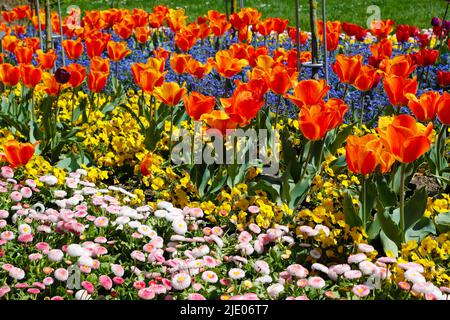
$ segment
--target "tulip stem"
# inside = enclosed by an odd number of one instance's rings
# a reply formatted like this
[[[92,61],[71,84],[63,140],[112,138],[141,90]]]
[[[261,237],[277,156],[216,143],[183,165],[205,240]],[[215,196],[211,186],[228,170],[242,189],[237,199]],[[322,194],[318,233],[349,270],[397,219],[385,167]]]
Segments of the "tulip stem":
[[[361,188],[362,186],[361,195],[361,199],[362,217],[362,226],[365,233],[366,230],[367,218],[366,195],[367,197],[366,192],[366,179],[365,175],[362,175],[362,181]]]
[[[276,107],[275,124],[275,130],[277,129],[279,113],[280,105],[282,101],[282,95],[279,95],[278,103],[277,103]]]
[[[347,93],[349,85],[347,84],[345,84],[345,86],[343,94],[343,98],[342,98],[345,102],[345,100]]]
[[[360,125],[362,129],[363,123],[364,114],[365,100],[365,92],[362,91],[361,94],[361,110]]]
[[[310,142],[310,146],[309,148],[307,157],[305,162],[304,167],[302,170],[302,174],[301,174],[299,182],[300,181],[302,181],[307,171],[308,164],[311,160],[312,156],[312,142]]]
[[[444,134],[446,130],[446,125],[442,124],[442,126],[440,130],[437,138],[436,151],[436,162],[437,160],[436,167],[436,174],[439,175],[440,175],[441,165],[441,158],[443,155],[445,159],[445,147],[442,155],[441,150],[442,140],[444,140],[444,144],[445,146],[445,141]]]
[[[400,188],[400,223],[401,235],[401,239],[404,244],[405,241],[405,214],[404,210],[405,204],[405,172],[406,166],[403,162],[401,165]]]
[[[171,109],[171,123],[170,128],[169,145],[169,159],[170,159],[172,151],[172,140],[173,126],[174,110],[174,106],[172,106]]]

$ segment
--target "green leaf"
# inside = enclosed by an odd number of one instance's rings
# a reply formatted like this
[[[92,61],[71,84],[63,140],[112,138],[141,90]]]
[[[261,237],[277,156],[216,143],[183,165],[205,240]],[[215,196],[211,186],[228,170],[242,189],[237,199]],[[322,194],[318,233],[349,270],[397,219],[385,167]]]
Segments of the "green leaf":
[[[377,219],[381,227],[381,230],[385,233],[388,238],[397,244],[399,247],[402,241],[401,231],[398,225],[399,211],[398,209],[393,209],[392,207],[388,207],[384,208],[380,201],[378,201],[378,208]]]
[[[333,171],[336,174],[340,172],[342,170],[346,168],[347,168],[347,164],[345,155],[343,155],[336,159],[331,162],[329,166]]]
[[[416,240],[418,243],[424,239],[427,236],[431,234],[436,234],[436,228],[432,220],[428,218],[424,217],[421,218],[421,219],[414,224],[414,226],[406,231],[405,236],[406,241]]]
[[[384,178],[385,177],[379,176],[377,179],[376,183],[378,196],[379,199],[382,203],[384,207],[395,206],[397,202],[397,197],[394,191],[391,190],[390,187]]]
[[[382,230],[380,233],[380,239],[382,243],[383,248],[386,254],[391,253],[396,257],[398,256],[398,248],[395,242],[393,242]]]
[[[367,230],[367,233],[369,240],[373,240],[377,238],[380,233],[381,229],[381,227],[378,220],[375,215],[373,222],[372,222]]]
[[[343,144],[346,140],[347,138],[352,132],[355,124],[351,124],[347,126],[342,130],[338,133],[336,138],[333,142],[328,148],[331,154],[335,154],[337,151]]]
[[[353,204],[352,199],[352,198],[349,192],[347,191],[344,196],[343,201],[343,210],[345,218],[346,223],[351,227],[357,227],[362,226],[362,222],[361,218],[357,213]]]
[[[254,194],[258,191],[263,191],[269,194],[272,200],[273,201],[278,203],[280,199],[280,189],[279,185],[273,184],[272,184],[262,179],[257,182],[252,182],[249,186],[249,192],[250,194]]]
[[[312,182],[312,179],[308,177],[305,177],[302,181],[298,182],[291,191],[290,194],[289,208],[294,209],[306,198]]]
[[[435,218],[435,222],[437,229],[439,232],[440,233],[445,233],[450,232],[450,210],[449,212],[445,212],[440,214]]]
[[[407,230],[422,218],[426,208],[428,196],[424,187],[419,190],[415,192],[413,196],[406,202],[405,207],[405,229]]]

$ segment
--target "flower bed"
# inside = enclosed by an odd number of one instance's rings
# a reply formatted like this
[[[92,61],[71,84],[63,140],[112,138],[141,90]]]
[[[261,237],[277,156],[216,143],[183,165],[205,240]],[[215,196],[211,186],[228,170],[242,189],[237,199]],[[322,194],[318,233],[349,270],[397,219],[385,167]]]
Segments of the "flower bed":
[[[433,18],[433,29],[421,31],[411,26],[395,25],[392,20],[374,22],[370,30],[348,23],[328,22],[329,81],[309,79],[312,70],[297,64],[311,61],[311,34],[300,32],[300,54],[296,54],[296,31],[284,19],[262,17],[255,9],[245,8],[229,17],[213,10],[193,23],[187,23],[184,12],[157,5],[152,12],[111,9],[105,11],[71,12],[62,25],[64,41],[50,44],[55,48],[44,51],[36,35],[38,20],[25,5],[3,13],[0,65],[1,98],[0,139],[3,151],[0,184],[0,298],[13,299],[447,299],[449,291],[450,209],[447,135],[450,115],[448,35],[449,23]],[[58,16],[52,15],[52,32],[60,33]],[[232,141],[233,134],[246,134],[247,139]],[[323,29],[319,26],[319,41],[323,46]],[[254,145],[259,158],[251,158]]]

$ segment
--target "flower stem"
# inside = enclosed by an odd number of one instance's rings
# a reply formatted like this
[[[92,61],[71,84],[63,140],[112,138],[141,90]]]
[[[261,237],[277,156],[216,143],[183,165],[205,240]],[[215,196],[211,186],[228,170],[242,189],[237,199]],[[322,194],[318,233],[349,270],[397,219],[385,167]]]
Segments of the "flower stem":
[[[278,123],[279,112],[280,106],[282,99],[282,95],[279,95],[278,103],[277,103],[276,107],[275,124],[275,130],[277,129]]]
[[[400,190],[400,223],[401,235],[401,239],[404,244],[405,241],[405,214],[404,210],[405,204],[405,172],[406,166],[403,162],[401,165]]]
[[[172,149],[172,140],[173,126],[174,110],[174,106],[172,106],[171,109],[171,124],[170,128],[169,145],[169,158],[171,157]]]
[[[365,96],[365,92],[361,92],[361,110],[360,125],[362,129],[363,123],[364,112]]]
[[[441,157],[444,156],[445,158],[445,149],[444,147],[444,152],[442,155],[440,150],[441,148],[442,143],[443,141],[445,146],[445,139],[444,134],[446,130],[446,125],[442,124],[442,125],[437,138],[436,153],[436,174],[438,175],[440,174],[441,166]]]
[[[367,219],[366,196],[366,178],[364,174],[362,177],[362,183],[361,187],[362,187],[361,193],[361,197],[362,215],[362,226],[365,233],[366,229]]]

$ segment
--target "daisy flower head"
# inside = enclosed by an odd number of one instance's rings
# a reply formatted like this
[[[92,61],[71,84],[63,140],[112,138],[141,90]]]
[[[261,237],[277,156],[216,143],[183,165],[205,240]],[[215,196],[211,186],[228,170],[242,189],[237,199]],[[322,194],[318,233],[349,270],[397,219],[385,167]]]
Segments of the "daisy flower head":
[[[326,284],[324,279],[320,277],[316,276],[314,277],[310,277],[308,280],[308,286],[315,289],[322,289]]]
[[[68,277],[69,277],[69,273],[67,269],[63,268],[59,268],[54,271],[54,275],[55,279],[59,280],[60,281],[67,281]]]
[[[186,222],[182,219],[178,219],[180,218],[173,220],[172,225],[173,231],[178,234],[180,235],[184,235],[187,231],[187,226]]]
[[[231,270],[230,268],[228,275],[229,275],[231,279],[236,280],[241,279],[245,277],[245,271],[239,268],[232,268]]]
[[[190,275],[184,272],[180,272],[172,277],[172,279],[171,284],[174,289],[179,290],[184,290],[188,288],[191,284],[191,279]]]
[[[374,251],[375,251],[374,247],[368,244],[360,243],[362,244],[358,244],[358,250],[362,252],[363,253],[370,253]]]
[[[352,292],[358,297],[360,298],[365,297],[370,294],[370,289],[368,286],[364,285],[360,284],[362,285],[357,285],[352,288]]]
[[[299,278],[304,278],[308,276],[308,270],[301,265],[299,264],[293,264],[289,266],[288,266],[286,270],[292,276]]]
[[[101,216],[103,217],[99,217],[94,220],[94,225],[99,228],[107,227],[109,223],[109,219],[106,217],[105,217]]]
[[[414,269],[410,269],[406,271],[405,270],[404,275],[405,279],[413,283],[422,283],[426,282],[426,280],[424,276],[421,273]]]
[[[218,277],[216,273],[212,271],[208,270],[202,273],[202,280],[206,282],[212,283],[216,283],[218,281]]]

